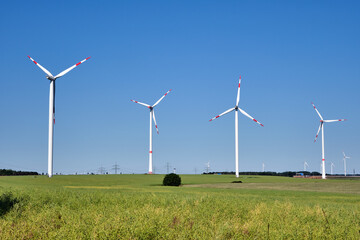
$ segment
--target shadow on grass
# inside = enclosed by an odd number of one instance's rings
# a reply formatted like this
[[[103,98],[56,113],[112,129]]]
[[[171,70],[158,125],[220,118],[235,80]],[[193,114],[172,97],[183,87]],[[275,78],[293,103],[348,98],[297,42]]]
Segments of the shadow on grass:
[[[5,192],[7,193],[3,193],[0,197],[0,217],[4,216],[4,215],[12,209],[14,205],[20,202],[18,198],[17,200],[16,196],[15,198],[11,192]]]

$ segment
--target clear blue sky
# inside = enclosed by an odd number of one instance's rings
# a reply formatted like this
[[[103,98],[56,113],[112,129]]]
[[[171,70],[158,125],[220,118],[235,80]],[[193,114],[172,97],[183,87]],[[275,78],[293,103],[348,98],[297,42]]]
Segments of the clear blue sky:
[[[342,150],[352,158],[348,160],[348,170],[360,173],[360,94],[360,3],[356,1],[59,1],[6,1],[0,5],[0,168],[47,172],[48,112],[49,82],[42,71],[28,59],[28,54],[54,74],[58,73],[88,56],[93,57],[57,81],[56,98],[56,118],[54,146],[54,173],[96,172],[102,166],[109,172],[116,161],[123,173],[145,173],[148,167],[149,110],[130,101],[132,99],[152,104],[169,89],[174,89],[157,107],[156,114],[160,135],[154,134],[154,160],[155,172],[166,172],[167,162],[180,173],[204,172],[206,162],[210,161],[211,171],[234,170],[234,113],[229,114],[212,122],[207,121],[235,104],[238,75],[242,75],[240,107],[264,124],[263,128],[241,115],[239,121],[239,149],[240,171],[261,171],[263,161],[268,171],[302,170],[304,161],[308,162],[310,171],[319,171],[321,160],[321,141],[312,143],[320,121],[310,103],[314,102],[325,119],[347,118],[347,122],[325,124],[325,147],[328,173],[331,161],[335,163],[335,173],[343,173]]]

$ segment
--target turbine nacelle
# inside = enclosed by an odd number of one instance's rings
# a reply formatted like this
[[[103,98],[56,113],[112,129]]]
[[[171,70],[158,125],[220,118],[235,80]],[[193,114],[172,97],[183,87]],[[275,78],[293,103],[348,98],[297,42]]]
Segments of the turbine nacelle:
[[[53,81],[57,79],[52,76],[47,75],[46,78],[51,81]]]

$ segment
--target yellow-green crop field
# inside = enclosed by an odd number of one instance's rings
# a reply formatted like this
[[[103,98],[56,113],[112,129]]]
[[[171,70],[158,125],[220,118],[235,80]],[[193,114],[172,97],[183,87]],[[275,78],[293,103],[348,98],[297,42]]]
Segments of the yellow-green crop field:
[[[215,175],[181,175],[183,187],[167,187],[161,186],[164,175],[79,175],[77,176],[55,176],[50,179],[44,176],[26,176],[0,177],[0,239],[360,239],[360,179],[329,179],[325,180],[309,179],[298,179],[285,177],[245,176],[239,178],[244,183],[230,183],[237,179],[233,176]]]

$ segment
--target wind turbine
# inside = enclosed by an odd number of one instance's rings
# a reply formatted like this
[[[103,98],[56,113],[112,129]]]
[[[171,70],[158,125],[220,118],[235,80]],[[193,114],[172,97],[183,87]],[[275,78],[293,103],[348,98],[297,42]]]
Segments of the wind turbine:
[[[335,167],[334,163],[332,161],[331,164],[331,175],[333,175],[333,167]]]
[[[344,158],[343,156],[344,166],[344,170],[345,176],[347,176],[346,167],[346,159],[350,159],[350,157],[346,156],[344,152],[343,153]]]
[[[157,132],[158,135],[159,133],[155,117],[154,109],[156,105],[158,105],[162,100],[171,90],[171,89],[163,95],[156,103],[151,106],[151,105],[140,102],[133,100],[131,100],[131,101],[147,107],[149,108],[150,112],[150,135],[149,154],[149,172],[147,173],[151,174],[153,173],[152,158],[152,152],[153,154],[152,147],[152,120],[154,120],[154,122]]]
[[[309,167],[308,163],[305,161],[304,164],[304,171],[306,171],[306,167]]]
[[[210,168],[210,162],[207,162],[206,165],[206,172],[208,175]]]
[[[325,161],[324,144],[324,123],[335,122],[341,121],[345,121],[347,119],[329,120],[323,120],[323,118],[313,103],[312,104],[313,106],[318,115],[319,115],[320,119],[320,125],[314,141],[315,143],[321,129],[322,131],[322,179],[326,179],[325,166]]]
[[[49,106],[49,127],[48,148],[48,173],[49,177],[52,177],[53,173],[53,133],[55,121],[55,80],[63,76],[70,71],[76,67],[90,58],[90,57],[87,58],[81,61],[67,69],[58,74],[59,75],[54,76],[46,69],[37,62],[32,58],[28,56],[41,70],[47,74],[46,77],[50,82]]]
[[[239,110],[242,114],[251,119],[260,125],[263,126],[263,124],[262,124],[252,117],[247,113],[245,111],[238,107],[239,103],[240,95],[241,75],[239,78],[239,80],[236,103],[235,107],[229,109],[217,116],[209,120],[210,121],[211,121],[220,117],[235,110],[235,159],[236,175],[237,179],[239,176],[238,157],[238,112]]]

